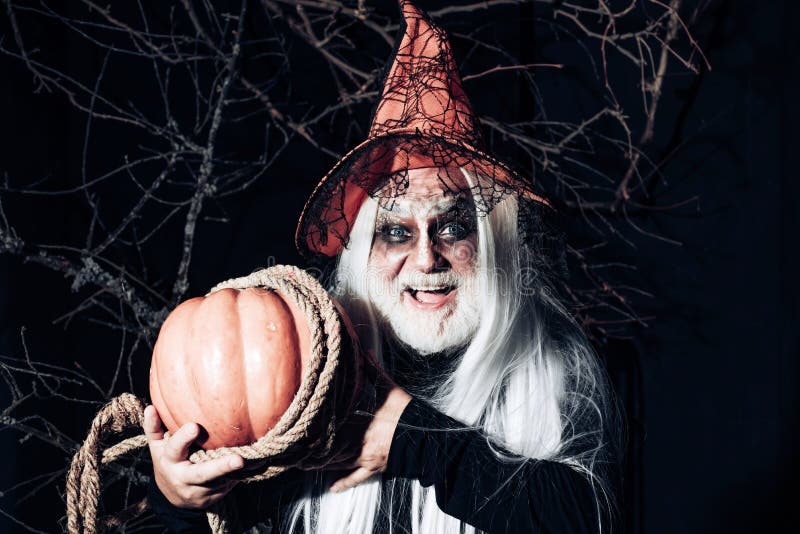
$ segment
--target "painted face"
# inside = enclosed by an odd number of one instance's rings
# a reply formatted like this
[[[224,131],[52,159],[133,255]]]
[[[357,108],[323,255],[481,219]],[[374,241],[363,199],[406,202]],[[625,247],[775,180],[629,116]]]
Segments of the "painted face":
[[[474,335],[479,319],[476,290],[477,221],[472,198],[462,178],[455,188],[443,185],[436,168],[409,170],[407,189],[387,206],[379,207],[369,262],[369,294],[372,301],[399,340],[423,355],[463,345]],[[453,189],[463,190],[457,194]]]

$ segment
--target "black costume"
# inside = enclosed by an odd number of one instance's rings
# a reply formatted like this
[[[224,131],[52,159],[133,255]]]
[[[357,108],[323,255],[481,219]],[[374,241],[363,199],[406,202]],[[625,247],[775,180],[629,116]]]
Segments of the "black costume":
[[[384,480],[396,477],[418,479],[423,486],[434,486],[438,505],[444,512],[484,531],[494,533],[578,533],[598,531],[597,505],[589,481],[570,467],[559,463],[539,460],[505,463],[497,458],[480,432],[470,429],[415,398],[403,412],[393,439]],[[297,473],[288,473],[282,477],[253,485],[240,485],[233,492],[239,508],[241,526],[246,529],[259,522],[269,525],[279,525],[286,519],[289,506],[301,490]],[[202,511],[182,510],[171,505],[152,482],[150,490],[150,506],[170,532],[191,533],[210,532],[205,515]],[[397,516],[393,518],[380,517],[377,532],[388,532],[385,522],[394,521],[395,528],[406,526],[408,533],[408,504],[396,501],[392,507]],[[404,499],[395,493],[395,501]],[[282,532],[278,526],[272,532]]]

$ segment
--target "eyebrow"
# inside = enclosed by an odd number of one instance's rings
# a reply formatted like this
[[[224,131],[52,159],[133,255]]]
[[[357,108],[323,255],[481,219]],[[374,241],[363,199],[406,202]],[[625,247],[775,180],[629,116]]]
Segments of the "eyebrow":
[[[449,213],[455,210],[475,211],[472,201],[462,195],[446,197],[428,206],[426,213],[430,216],[437,216]],[[395,216],[406,217],[413,216],[415,210],[409,209],[408,205],[416,204],[413,201],[409,202],[400,202],[396,201],[392,203],[391,207],[379,206],[378,217],[384,217],[393,215]]]

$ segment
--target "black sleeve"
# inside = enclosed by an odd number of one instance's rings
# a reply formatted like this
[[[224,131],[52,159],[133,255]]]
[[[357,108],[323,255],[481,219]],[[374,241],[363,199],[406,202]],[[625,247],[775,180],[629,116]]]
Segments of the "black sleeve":
[[[598,531],[598,514],[592,487],[586,478],[564,464],[542,460],[501,461],[494,453],[482,432],[469,428],[414,398],[402,414],[392,442],[385,475],[417,479],[425,487],[434,485],[437,504],[444,512],[486,532],[495,533],[592,533]]]
[[[170,503],[162,493],[155,482],[155,478],[151,477],[148,489],[148,503],[150,508],[168,532],[178,534],[210,534],[211,532],[205,511],[179,508]]]
[[[269,480],[255,483],[239,483],[228,496],[236,504],[237,522],[244,529],[260,525],[270,526],[280,524],[284,514],[301,494],[302,473],[289,471]],[[151,509],[168,532],[178,534],[211,534],[205,511],[178,508],[170,503],[162,493],[155,482],[154,477],[151,477],[148,490],[148,501]]]

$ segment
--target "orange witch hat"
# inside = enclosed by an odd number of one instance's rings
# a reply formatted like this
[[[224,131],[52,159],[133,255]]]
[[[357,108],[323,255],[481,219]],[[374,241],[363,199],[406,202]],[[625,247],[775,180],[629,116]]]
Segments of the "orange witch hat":
[[[486,152],[478,121],[466,94],[445,32],[408,0],[399,0],[402,16],[401,38],[385,78],[382,94],[375,110],[367,139],[345,155],[321,181],[312,193],[301,214],[296,235],[297,248],[305,255],[336,256],[346,245],[351,227],[367,194],[384,198],[402,194],[408,170],[433,167],[443,169],[440,178],[446,186],[456,188],[446,169],[466,169],[481,179],[474,187],[482,199],[481,205],[488,211],[505,194],[520,194],[541,204],[549,205],[546,200],[534,193],[529,182]]]

